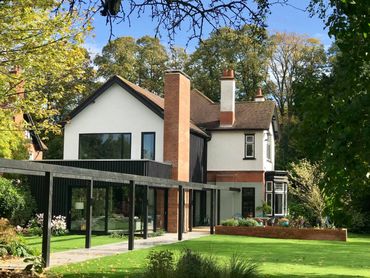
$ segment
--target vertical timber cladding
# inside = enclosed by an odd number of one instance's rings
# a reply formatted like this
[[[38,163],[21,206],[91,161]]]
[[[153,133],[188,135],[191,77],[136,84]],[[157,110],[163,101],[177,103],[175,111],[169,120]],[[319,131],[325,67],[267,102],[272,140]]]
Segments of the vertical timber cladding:
[[[136,160],[44,160],[36,162],[66,166],[98,170],[131,174],[164,178],[171,178],[171,165],[154,161],[142,160],[134,161]],[[69,217],[69,191],[72,186],[78,186],[85,187],[91,182],[87,180],[82,180],[58,178],[54,178],[53,203],[53,215],[61,215]],[[45,194],[45,190],[42,185],[44,181],[43,177],[37,176],[29,176],[28,179],[31,189],[32,194],[36,200],[38,212],[45,211],[45,203],[43,200]],[[112,183],[95,182],[96,187],[108,185]]]

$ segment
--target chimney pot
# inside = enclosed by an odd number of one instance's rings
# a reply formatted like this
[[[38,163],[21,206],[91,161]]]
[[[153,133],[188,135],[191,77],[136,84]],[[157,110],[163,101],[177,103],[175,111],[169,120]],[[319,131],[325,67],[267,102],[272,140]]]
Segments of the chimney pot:
[[[260,87],[258,87],[255,97],[255,101],[265,101],[264,94],[263,96],[262,88]]]
[[[221,79],[234,79],[234,70],[232,69],[224,69],[223,72]]]

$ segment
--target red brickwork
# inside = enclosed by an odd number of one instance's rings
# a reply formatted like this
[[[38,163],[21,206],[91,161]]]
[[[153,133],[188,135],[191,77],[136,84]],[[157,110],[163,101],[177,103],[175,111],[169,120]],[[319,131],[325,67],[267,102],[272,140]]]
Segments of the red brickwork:
[[[264,183],[264,171],[208,171],[207,174],[207,178],[208,182],[260,182]]]
[[[216,234],[231,235],[240,235],[256,237],[272,238],[289,239],[319,240],[328,240],[347,241],[347,229],[324,229],[304,228],[300,229],[296,228],[278,227],[240,227],[220,226],[216,226],[215,230]]]
[[[220,125],[223,126],[232,126],[234,124],[235,120],[235,113],[231,111],[221,111],[220,114]]]
[[[164,109],[164,161],[168,161],[172,163],[172,179],[182,181],[189,181],[190,153],[190,80],[184,75],[179,72],[170,72],[165,74],[164,95],[165,100]],[[168,196],[168,232],[177,232],[178,218],[178,189],[170,189]],[[188,207],[188,196],[185,192],[184,207]],[[184,231],[187,231],[187,223]],[[187,216],[185,211],[185,220]]]

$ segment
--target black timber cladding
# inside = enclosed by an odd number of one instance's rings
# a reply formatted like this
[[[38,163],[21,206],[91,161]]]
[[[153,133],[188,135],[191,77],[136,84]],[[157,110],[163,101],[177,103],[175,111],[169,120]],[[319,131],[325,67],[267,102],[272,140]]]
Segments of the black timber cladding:
[[[163,163],[147,160],[78,160],[42,160],[41,163],[75,167],[89,169],[139,175],[170,179],[171,175],[171,165]],[[69,191],[71,186],[87,186],[90,182],[87,180],[81,180],[61,178],[54,178],[53,210],[53,215],[62,215],[67,216],[69,207]],[[35,198],[38,205],[38,210],[43,212],[45,203],[44,205],[43,199],[45,195],[45,189],[42,185],[43,181],[43,177],[39,176],[29,176],[28,180],[30,184],[32,193]],[[114,185],[114,183],[102,182],[98,182],[93,183],[97,186],[101,186]]]
[[[203,183],[207,183],[207,140],[203,137],[197,135],[191,132],[190,137],[190,159],[189,172],[190,170],[189,177],[190,181],[195,182]]]

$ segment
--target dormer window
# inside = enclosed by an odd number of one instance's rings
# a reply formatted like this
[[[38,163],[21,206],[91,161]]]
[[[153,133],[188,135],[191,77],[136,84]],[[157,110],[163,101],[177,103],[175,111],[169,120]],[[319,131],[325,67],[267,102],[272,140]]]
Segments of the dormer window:
[[[245,134],[245,159],[254,159],[255,157],[255,135],[253,134]]]

